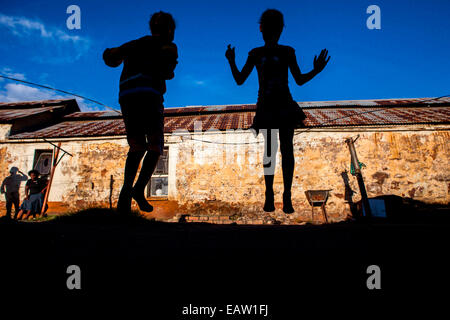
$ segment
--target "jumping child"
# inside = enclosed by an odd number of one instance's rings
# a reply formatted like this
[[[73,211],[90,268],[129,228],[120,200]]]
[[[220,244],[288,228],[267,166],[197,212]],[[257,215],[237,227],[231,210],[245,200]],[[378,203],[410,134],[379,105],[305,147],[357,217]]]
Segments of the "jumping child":
[[[171,14],[160,11],[152,15],[149,24],[152,36],[146,36],[126,43],[119,47],[104,50],[103,57],[105,64],[111,67],[118,67],[123,61],[124,65],[120,79],[119,101],[125,126],[129,148],[125,166],[124,183],[120,193],[117,208],[119,212],[126,213],[130,212],[132,198],[136,201],[140,209],[149,213],[154,209],[147,201],[144,194],[145,187],[150,179],[156,166],[159,156],[163,153],[164,141],[164,134],[163,95],[166,91],[165,80],[173,79],[178,56],[177,48],[174,42],[175,22]],[[139,165],[144,156],[143,164],[138,179],[133,186]]]
[[[291,199],[291,189],[295,162],[293,148],[293,141],[294,129],[302,127],[305,114],[291,96],[288,84],[288,68],[299,87],[309,81],[324,69],[330,58],[326,49],[322,50],[319,56],[314,58],[314,69],[308,73],[302,74],[297,63],[295,51],[292,47],[278,44],[279,39],[284,27],[284,20],[281,11],[270,9],[264,12],[260,19],[260,30],[266,45],[251,50],[242,71],[238,70],[235,61],[235,48],[228,45],[225,55],[229,62],[234,79],[238,85],[242,85],[256,66],[258,75],[259,87],[256,113],[251,128],[257,134],[261,131],[265,140],[264,163],[263,162],[266,191],[265,198],[264,211],[271,212],[275,211],[273,186],[276,154],[278,147],[276,133],[279,132],[280,148],[282,159],[282,165],[284,189],[283,196],[283,210],[287,215],[294,212]]]

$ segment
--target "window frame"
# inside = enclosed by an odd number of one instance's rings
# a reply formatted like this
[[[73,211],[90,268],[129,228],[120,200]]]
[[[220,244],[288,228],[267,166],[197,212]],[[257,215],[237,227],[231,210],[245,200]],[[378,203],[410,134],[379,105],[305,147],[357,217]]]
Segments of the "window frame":
[[[50,162],[50,168],[48,173],[44,174],[40,172],[40,176],[42,177],[46,177],[50,176],[52,167],[53,167],[53,150],[51,149],[35,149],[34,152],[34,156],[32,169],[35,170],[38,163],[39,159],[42,155],[47,153],[51,155],[49,160]]]
[[[162,157],[159,158],[157,166],[156,165],[155,171],[152,175],[146,187],[147,189],[146,194],[147,198],[151,199],[155,199],[164,200],[168,198],[169,190],[169,184],[167,187],[167,194],[162,195],[160,196],[151,194],[152,180],[155,178],[167,178],[167,184],[169,181],[169,149],[168,147],[164,147],[163,152],[163,156],[165,157],[166,165],[166,172],[160,173],[156,173],[156,168],[157,168],[159,163],[162,159]]]

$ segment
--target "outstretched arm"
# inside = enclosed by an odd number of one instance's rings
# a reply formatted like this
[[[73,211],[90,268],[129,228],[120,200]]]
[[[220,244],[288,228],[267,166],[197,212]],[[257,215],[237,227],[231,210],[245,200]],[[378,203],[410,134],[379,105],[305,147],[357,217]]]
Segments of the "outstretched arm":
[[[320,54],[318,58],[315,55],[314,60],[314,69],[308,73],[302,74],[298,65],[295,54],[294,52],[292,56],[289,61],[289,67],[296,83],[300,86],[306,83],[312,79],[324,69],[331,57],[329,55],[327,58],[328,50],[323,49]]]
[[[225,55],[229,62],[233,77],[238,85],[242,85],[246,80],[252,71],[254,67],[254,63],[249,59],[248,58],[241,72],[237,67],[235,61],[235,47],[231,48],[231,45],[228,45]]]

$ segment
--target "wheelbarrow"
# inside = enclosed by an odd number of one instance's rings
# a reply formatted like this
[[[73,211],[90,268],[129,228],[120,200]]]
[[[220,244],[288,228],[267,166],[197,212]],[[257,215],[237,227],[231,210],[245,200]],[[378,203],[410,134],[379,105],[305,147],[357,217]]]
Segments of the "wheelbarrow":
[[[326,223],[328,223],[327,214],[326,215],[325,205],[327,200],[329,196],[329,191],[330,193],[331,189],[327,190],[309,190],[305,191],[306,197],[312,209],[312,220],[314,220],[314,207],[316,206],[320,206]]]

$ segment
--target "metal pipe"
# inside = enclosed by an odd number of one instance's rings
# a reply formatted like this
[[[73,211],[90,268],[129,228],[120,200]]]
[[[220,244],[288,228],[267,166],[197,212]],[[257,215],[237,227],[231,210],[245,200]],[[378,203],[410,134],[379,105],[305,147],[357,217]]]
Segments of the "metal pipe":
[[[359,164],[356,151],[354,144],[354,142],[357,139],[353,140],[352,138],[349,138],[345,140],[349,148],[351,157],[351,161],[353,165],[357,179],[361,195],[363,207],[367,216],[367,217],[371,218],[372,216],[370,205],[363,178]]]

